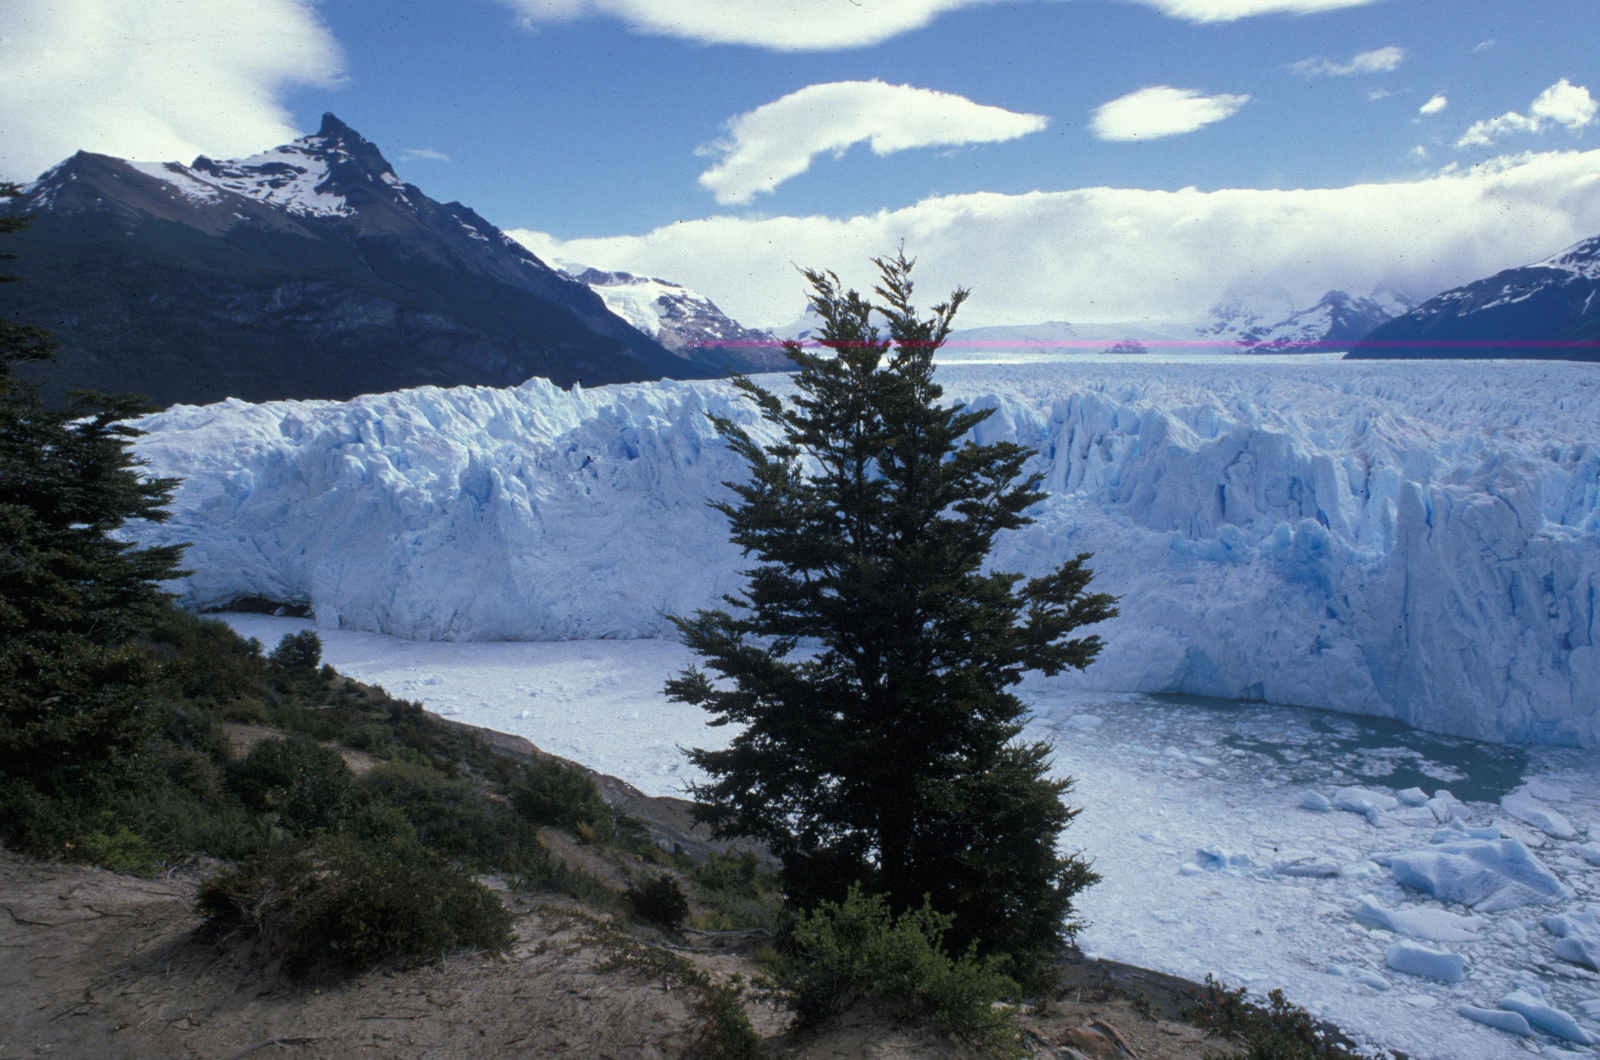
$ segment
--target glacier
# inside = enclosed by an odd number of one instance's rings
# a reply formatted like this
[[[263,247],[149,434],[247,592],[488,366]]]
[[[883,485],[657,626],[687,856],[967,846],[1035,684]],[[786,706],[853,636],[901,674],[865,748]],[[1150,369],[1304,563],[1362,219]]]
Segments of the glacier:
[[[1184,360],[1076,358],[1049,363],[942,365],[946,399],[995,410],[975,436],[1030,446],[1045,492],[1032,525],[1001,538],[994,566],[1035,575],[1082,551],[1094,553],[1095,589],[1120,595],[1121,614],[1099,629],[1107,644],[1097,663],[1071,678],[1081,689],[1181,693],[1317,707],[1392,718],[1431,731],[1494,741],[1600,747],[1600,385],[1591,366],[1546,362],[1355,362],[1307,355]],[[181,478],[168,521],[129,529],[143,543],[191,542],[184,564],[195,572],[171,587],[188,606],[212,609],[249,596],[309,606],[319,625],[439,640],[635,639],[670,632],[668,615],[713,605],[740,588],[747,561],[727,540],[724,518],[706,505],[744,472],[707,417],[727,416],[761,439],[771,434],[727,381],[665,382],[565,391],[537,378],[517,388],[426,388],[350,399],[176,406],[140,419],[136,450],[151,474]],[[762,383],[787,393],[787,377],[769,376]]]

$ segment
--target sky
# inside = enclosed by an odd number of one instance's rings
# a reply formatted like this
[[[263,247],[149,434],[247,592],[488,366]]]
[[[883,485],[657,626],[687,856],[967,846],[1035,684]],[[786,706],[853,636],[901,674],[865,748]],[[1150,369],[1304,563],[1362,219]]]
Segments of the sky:
[[[658,276],[699,289],[747,325],[776,326],[798,317],[806,299],[796,266],[833,268],[851,285],[871,284],[870,258],[905,247],[929,303],[957,285],[973,288],[964,324],[1194,320],[1220,299],[1308,306],[1327,290],[1397,289],[1419,297],[1551,254],[1600,230],[1600,53],[1591,0],[742,0],[10,0],[0,12],[0,179],[26,181],[80,148],[146,161],[247,156],[312,131],[329,110],[382,148],[401,176],[440,201],[460,200],[546,257]]]

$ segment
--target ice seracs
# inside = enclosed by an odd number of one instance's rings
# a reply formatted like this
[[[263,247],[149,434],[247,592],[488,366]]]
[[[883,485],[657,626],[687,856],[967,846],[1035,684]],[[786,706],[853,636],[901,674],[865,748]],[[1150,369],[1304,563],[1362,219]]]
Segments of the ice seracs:
[[[976,436],[1030,446],[1047,496],[1034,510],[1035,524],[1000,540],[997,568],[1039,574],[1082,550],[1094,553],[1095,584],[1122,597],[1099,661],[1074,681],[1081,687],[1263,700],[1390,716],[1429,730],[1502,741],[1600,747],[1600,611],[1600,447],[1581,440],[1600,437],[1600,381],[1580,365],[1473,365],[1471,373],[1325,359],[1287,364],[1066,364],[940,369],[948,398],[996,410]],[[667,630],[665,615],[712,604],[741,583],[742,559],[708,500],[742,470],[706,416],[726,416],[763,437],[748,405],[727,383],[648,383],[569,391],[536,382],[514,389],[421,389],[352,400],[182,407],[145,419],[137,450],[154,473],[182,478],[170,522],[136,531],[149,540],[193,542],[185,563],[197,573],[174,588],[202,608],[250,595],[310,605],[321,623],[439,639],[530,639],[650,636]],[[1427,810],[1445,820],[1450,808],[1437,794]]]

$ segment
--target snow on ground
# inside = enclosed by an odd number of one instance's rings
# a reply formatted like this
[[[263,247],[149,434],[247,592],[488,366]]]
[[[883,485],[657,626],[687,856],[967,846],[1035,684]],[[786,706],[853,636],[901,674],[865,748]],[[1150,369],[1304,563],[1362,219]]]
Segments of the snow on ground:
[[[1079,940],[1090,953],[1195,978],[1210,973],[1259,993],[1282,986],[1289,998],[1365,1039],[1428,1060],[1596,1054],[1570,1038],[1600,1033],[1600,974],[1582,964],[1600,907],[1600,760],[1580,750],[1494,746],[1422,733],[1392,722],[1265,704],[1087,691],[1035,675],[1020,690],[1037,715],[1028,734],[1056,747],[1056,769],[1076,782],[1067,801],[1082,810],[1064,840],[1092,857],[1104,880],[1081,896],[1079,912],[1091,923]],[[325,659],[342,671],[465,722],[525,736],[542,748],[623,778],[650,794],[678,794],[693,775],[680,746],[723,747],[731,732],[706,725],[703,713],[662,698],[663,682],[691,660],[683,646],[668,640],[501,643],[418,642],[362,632],[322,628]],[[1473,848],[1493,853],[1461,873],[1434,880],[1441,892],[1463,879],[1535,892],[1524,904],[1446,902],[1399,884],[1392,863],[1419,853]],[[225,620],[268,647],[311,622],[231,613]],[[1541,804],[1573,827],[1572,839],[1561,839],[1505,810],[1500,799],[1522,810]],[[1547,870],[1560,890],[1538,889],[1536,869]],[[1483,1021],[1509,1027],[1529,1026],[1529,1040]]]
[[[1109,647],[1076,687],[1257,699],[1393,717],[1435,731],[1502,741],[1600,746],[1600,434],[1600,380],[1589,365],[1540,362],[1349,362],[1311,358],[1077,359],[1049,364],[954,364],[940,369],[950,397],[998,410],[977,432],[982,441],[1012,439],[1033,448],[1047,494],[1032,526],[1002,538],[995,559],[1003,568],[1038,574],[1080,551],[1094,552],[1095,588],[1121,595],[1121,615],[1103,630]],[[537,379],[515,389],[428,388],[338,402],[292,401],[174,408],[144,419],[137,450],[156,474],[182,477],[169,522],[140,532],[147,541],[190,541],[185,600],[203,608],[250,596],[311,605],[320,625],[445,640],[633,638],[666,632],[664,614],[689,612],[738,587],[742,562],[706,499],[744,471],[705,417],[723,413],[765,438],[766,429],[726,382],[642,384],[565,392]]]

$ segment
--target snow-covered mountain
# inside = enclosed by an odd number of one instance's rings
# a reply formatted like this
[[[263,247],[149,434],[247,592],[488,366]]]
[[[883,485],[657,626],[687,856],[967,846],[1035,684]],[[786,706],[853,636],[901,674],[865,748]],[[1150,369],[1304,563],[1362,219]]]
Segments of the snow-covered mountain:
[[[567,265],[559,264],[573,277],[596,291],[611,311],[676,354],[702,362],[725,363],[730,370],[742,372],[780,370],[789,366],[778,337],[769,331],[747,328],[726,315],[708,296],[664,279],[637,276],[626,272]]]
[[[1547,259],[1523,267],[1511,269],[1440,294],[1372,332],[1349,353],[1352,358],[1516,358],[1600,361],[1600,235],[1573,245]]]
[[[1346,351],[1375,328],[1410,308],[1410,300],[1401,295],[1391,295],[1386,304],[1374,296],[1356,297],[1339,290],[1330,290],[1313,306],[1298,310],[1274,324],[1250,326],[1235,337],[1243,352],[1281,353]]]
[[[558,272],[461,203],[440,203],[398,177],[379,149],[329,113],[317,133],[246,159],[145,163],[80,152],[44,173],[11,208],[33,215],[31,226],[7,240],[25,282],[6,286],[6,315],[52,327],[62,344],[62,357],[28,370],[53,384],[145,393],[159,404],[238,397],[339,397],[429,383],[511,385],[538,374],[564,384],[723,374],[721,367],[671,353],[613,313],[593,291]]]
[[[1002,538],[997,565],[1035,575],[1083,550],[1095,553],[1096,588],[1121,595],[1121,615],[1104,630],[1108,648],[1081,680],[1085,687],[1257,699],[1395,717],[1417,727],[1477,738],[1600,747],[1600,448],[1582,440],[1600,438],[1600,380],[1584,365],[1482,364],[1446,375],[1399,364],[1264,360],[1248,374],[1229,364],[1061,361],[1044,365],[944,367],[947,396],[997,410],[977,433],[1031,447],[1047,493],[1033,526]],[[705,414],[726,416],[765,440],[770,431],[726,382],[665,383],[564,391],[537,379],[516,389],[428,388],[337,403],[300,401],[174,408],[143,420],[137,450],[154,474],[182,478],[169,522],[138,531],[148,543],[193,542],[184,560],[196,573],[176,587],[189,604],[211,608],[247,596],[311,606],[319,623],[431,639],[639,638],[668,630],[665,613],[687,613],[739,588],[748,559],[728,542],[725,521],[705,503],[745,473]]]
[[[1123,352],[1138,349],[1180,354],[1217,353],[1308,353],[1346,350],[1380,324],[1407,310],[1415,303],[1405,294],[1386,289],[1361,298],[1333,289],[1311,306],[1292,310],[1286,294],[1235,297],[1214,304],[1205,320],[1195,323],[1140,321],[1097,323],[1046,322],[1040,324],[963,329],[953,334],[943,360],[981,359],[986,351],[1030,351],[1036,355]]]

